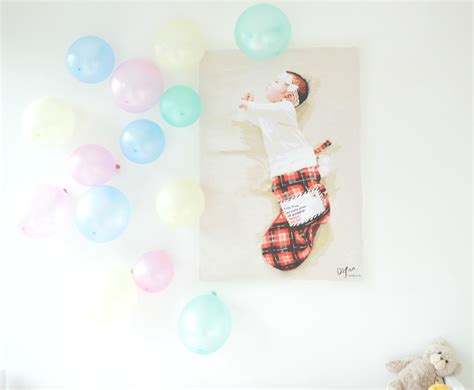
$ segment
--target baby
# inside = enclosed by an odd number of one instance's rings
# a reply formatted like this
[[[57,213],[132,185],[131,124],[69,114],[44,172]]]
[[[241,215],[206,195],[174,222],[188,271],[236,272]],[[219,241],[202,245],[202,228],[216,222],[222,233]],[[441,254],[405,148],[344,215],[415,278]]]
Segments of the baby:
[[[261,128],[272,180],[272,191],[277,198],[280,205],[280,213],[266,232],[261,246],[263,257],[270,265],[281,270],[291,270],[301,265],[311,252],[317,232],[321,224],[328,222],[330,211],[329,200],[319,172],[319,165],[316,155],[332,143],[327,141],[314,150],[307,141],[298,126],[296,108],[305,102],[309,93],[309,83],[298,73],[287,71],[277,76],[266,88],[266,97],[269,103],[255,103],[252,93],[248,92],[240,100],[237,121],[248,121]]]

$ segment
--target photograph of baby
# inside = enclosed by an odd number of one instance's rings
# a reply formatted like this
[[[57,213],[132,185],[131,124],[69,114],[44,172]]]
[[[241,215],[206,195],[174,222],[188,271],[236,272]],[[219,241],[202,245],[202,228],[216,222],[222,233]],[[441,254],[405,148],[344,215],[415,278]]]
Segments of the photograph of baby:
[[[200,126],[201,136],[200,167],[202,185],[206,195],[206,211],[200,223],[200,278],[205,280],[254,279],[352,279],[361,277],[361,214],[358,50],[354,49],[318,49],[291,49],[281,57],[270,62],[254,63],[235,51],[216,51],[207,53],[201,64],[200,88],[203,101],[214,103],[204,108]]]
[[[297,73],[288,70],[278,75],[265,89],[265,96],[269,103],[255,103],[252,92],[245,93],[239,105],[239,119],[244,119],[261,128],[272,182],[271,190],[277,198],[280,205],[280,212],[264,235],[262,246],[262,256],[270,265],[281,270],[291,270],[301,265],[311,252],[319,226],[327,222],[330,214],[329,200],[324,186],[321,182],[316,156],[322,149],[331,145],[329,140],[316,149],[310,146],[298,126],[296,110],[306,101],[309,91],[308,81]]]

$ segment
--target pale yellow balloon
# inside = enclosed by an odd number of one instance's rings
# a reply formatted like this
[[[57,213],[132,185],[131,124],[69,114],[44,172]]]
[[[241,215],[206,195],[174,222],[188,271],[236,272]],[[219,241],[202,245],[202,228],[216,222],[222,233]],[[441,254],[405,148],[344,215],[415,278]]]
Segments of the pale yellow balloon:
[[[54,97],[43,97],[30,104],[24,111],[22,117],[22,126],[23,134],[30,140],[36,143],[46,145],[55,145],[62,144],[70,138],[74,132],[75,124],[75,115],[73,110],[69,104],[58,98]]]
[[[95,319],[99,321],[106,321],[126,318],[131,317],[138,304],[139,296],[140,292],[135,283],[130,270],[123,270],[123,272],[117,273],[112,276],[110,280],[107,280],[103,295],[98,297],[97,304],[92,313],[92,319]]]
[[[180,20],[167,23],[163,26],[159,32],[154,46],[156,59],[160,66],[167,69],[174,70],[191,68],[198,65],[204,55],[205,47],[204,38],[202,33],[198,26],[194,23],[188,21]]]
[[[162,188],[158,194],[156,202],[156,208],[161,219],[167,223],[176,226],[182,226],[191,225],[197,223],[204,210],[205,204],[204,194],[199,184],[194,180],[187,178],[178,178],[169,182]]]

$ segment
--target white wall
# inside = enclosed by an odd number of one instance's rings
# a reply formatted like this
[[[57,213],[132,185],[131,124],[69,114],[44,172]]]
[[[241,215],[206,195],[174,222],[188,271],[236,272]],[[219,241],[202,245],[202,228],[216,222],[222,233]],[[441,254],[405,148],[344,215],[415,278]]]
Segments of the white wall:
[[[170,144],[163,158],[151,166],[137,168],[119,155],[118,136],[121,127],[136,116],[119,111],[111,101],[107,83],[94,86],[81,85],[68,75],[63,61],[68,45],[81,34],[97,34],[106,38],[115,49],[119,61],[136,56],[152,57],[153,36],[163,22],[178,15],[197,19],[208,36],[210,49],[233,48],[233,25],[245,3],[84,3],[3,4],[2,175],[0,278],[0,367],[7,369],[9,387],[129,385],[135,388],[168,384],[202,386],[246,385],[381,388],[392,376],[384,371],[384,362],[391,358],[420,353],[432,337],[443,336],[455,346],[466,368],[460,378],[467,384],[472,384],[471,209],[471,7],[470,3],[286,3],[281,5],[291,19],[294,31],[291,47],[324,46],[358,46],[361,50],[362,125],[363,129],[364,246],[365,280],[356,283],[292,282],[287,285],[242,283],[204,284],[197,279],[196,230],[173,230],[163,225],[154,214],[153,201],[158,186],[172,174],[197,173],[197,128],[177,130],[164,125]],[[135,213],[127,233],[112,244],[98,245],[85,241],[74,229],[52,241],[26,241],[11,230],[10,204],[24,184],[46,177],[70,188],[75,199],[83,190],[68,179],[64,162],[73,148],[83,142],[100,142],[112,150],[123,163],[123,172],[111,182],[128,194]],[[231,308],[236,326],[226,347],[207,358],[185,352],[177,337],[176,319],[182,305],[195,294],[215,288]],[[23,143],[18,126],[23,108],[34,99],[48,93],[68,98],[81,115],[77,137],[63,150],[42,149]],[[168,247],[178,262],[175,282],[166,293],[159,296],[138,295],[135,305],[127,304],[112,316],[104,316],[99,309],[110,307],[110,297],[132,299],[126,294],[108,294],[114,279],[132,265],[139,254],[154,247]],[[156,108],[143,116],[163,123]],[[196,83],[195,75],[186,81]]]

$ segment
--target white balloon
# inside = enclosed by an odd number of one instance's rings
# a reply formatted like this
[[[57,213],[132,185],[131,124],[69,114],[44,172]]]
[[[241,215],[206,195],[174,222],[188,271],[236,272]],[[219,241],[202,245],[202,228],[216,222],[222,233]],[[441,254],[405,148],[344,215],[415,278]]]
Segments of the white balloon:
[[[155,44],[155,55],[158,63],[164,68],[173,70],[190,68],[194,66],[198,65],[204,54],[205,50],[204,38],[202,33],[198,26],[191,22],[180,20],[167,23],[159,32]]]
[[[162,220],[172,225],[179,226],[190,225],[197,223],[204,210],[205,202],[204,194],[199,184],[194,180],[187,178],[178,178],[167,183],[160,191],[157,196],[156,205],[158,213]]]
[[[22,117],[22,128],[24,136],[28,139],[36,143],[46,145],[55,145],[62,144],[66,141],[73,135],[75,127],[75,115],[73,110],[69,104],[58,98],[54,97],[43,97],[30,104],[24,111]]]

